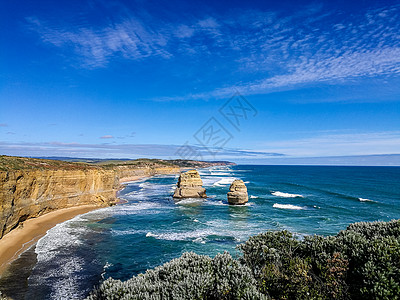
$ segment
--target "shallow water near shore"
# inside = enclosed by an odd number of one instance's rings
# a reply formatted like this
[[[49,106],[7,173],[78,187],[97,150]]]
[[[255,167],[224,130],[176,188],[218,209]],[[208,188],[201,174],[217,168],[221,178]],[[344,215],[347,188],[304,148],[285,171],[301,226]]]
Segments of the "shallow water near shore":
[[[127,203],[90,212],[58,225],[50,230],[38,243],[13,263],[7,275],[0,279],[0,289],[15,299],[83,299],[101,279],[111,277],[124,280],[179,256],[186,251],[213,256],[219,252],[228,251],[234,255],[240,255],[234,248],[250,236],[268,230],[289,230],[300,236],[313,234],[332,235],[345,228],[351,223],[361,221],[386,221],[400,218],[400,167],[329,167],[307,166],[230,166],[211,168],[200,172],[209,197],[205,200],[191,199],[175,202],[171,197],[177,179],[175,175],[151,178],[143,181],[129,183],[119,194]],[[248,188],[249,202],[246,206],[234,207],[227,205],[226,196],[230,183],[236,178],[244,180]]]

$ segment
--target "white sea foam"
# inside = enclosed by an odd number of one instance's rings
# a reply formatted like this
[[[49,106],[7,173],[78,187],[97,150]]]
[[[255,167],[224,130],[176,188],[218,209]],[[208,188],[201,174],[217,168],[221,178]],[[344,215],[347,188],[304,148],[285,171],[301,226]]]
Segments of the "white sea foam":
[[[285,204],[280,204],[276,203],[272,206],[275,208],[285,209],[296,210],[301,210],[305,209],[304,207],[296,206],[297,205]]]
[[[156,233],[148,232],[145,237],[153,237],[157,239],[168,240],[195,240],[199,238],[205,238],[210,235],[216,235],[217,233],[208,229],[204,230],[199,230],[183,232],[178,232]]]
[[[224,205],[222,206],[227,206],[228,204],[223,202],[222,200],[218,201],[207,201],[207,204],[210,205],[215,205],[219,206]]]
[[[364,202],[375,202],[375,201],[370,199],[364,198],[358,198],[359,201]]]
[[[259,197],[258,196],[250,195],[250,198],[253,199],[258,199]]]
[[[212,186],[222,178],[218,177],[208,176],[204,176],[202,177],[203,185],[203,186],[208,187],[208,186]]]
[[[48,261],[54,258],[59,254],[59,250],[70,245],[77,245],[82,244],[80,236],[89,230],[83,227],[75,227],[71,226],[72,221],[73,222],[77,220],[73,219],[59,224],[47,231],[46,235],[39,240],[36,245],[35,252],[37,255],[38,262]]]
[[[161,204],[153,202],[147,201],[143,201],[136,203],[132,203],[125,205],[118,206],[113,209],[113,214],[116,215],[123,215],[142,214],[153,214],[160,213],[165,209],[173,209],[168,207],[163,207]]]
[[[183,205],[198,204],[202,203],[206,200],[199,198],[185,198],[187,199],[180,200],[175,202],[176,205]]]
[[[226,177],[228,178],[223,178],[213,184],[215,186],[231,185],[230,184],[237,178],[231,177]]]
[[[116,230],[112,229],[111,232],[115,236],[126,235],[143,234],[147,232],[143,230],[136,230],[132,229],[126,230]]]
[[[82,280],[79,274],[82,270],[85,263],[83,258],[75,255],[70,255],[70,249],[83,244],[80,238],[91,230],[81,226],[76,226],[76,224],[82,221],[82,217],[77,217],[73,219],[57,225],[48,231],[45,236],[38,241],[35,250],[37,257],[37,262],[36,266],[42,267],[50,264],[53,267],[31,273],[30,280],[38,285],[47,285],[51,281],[51,291],[49,297],[51,299],[79,299],[84,297],[83,293],[79,288],[78,282]],[[65,254],[67,250],[69,255]]]
[[[194,238],[193,242],[198,243],[205,244],[206,242],[203,237],[200,237],[195,239]]]
[[[303,198],[305,197],[299,194],[294,194],[288,193],[277,191],[275,192],[270,193],[275,196],[287,198],[294,198],[299,197]]]
[[[223,172],[211,172],[211,175],[214,176],[228,176],[232,175],[231,173]]]

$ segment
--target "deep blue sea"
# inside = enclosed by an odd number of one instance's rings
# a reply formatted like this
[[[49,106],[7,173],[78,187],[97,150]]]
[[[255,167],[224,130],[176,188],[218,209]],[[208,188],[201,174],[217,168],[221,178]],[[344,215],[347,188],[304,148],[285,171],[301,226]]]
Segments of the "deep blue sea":
[[[316,234],[333,235],[344,229],[351,223],[361,221],[387,221],[400,218],[400,167],[345,167],[323,166],[247,166],[239,165],[199,170],[208,196],[207,200],[189,199],[176,202],[171,198],[178,176],[162,176],[128,184],[119,194],[127,203],[90,212],[58,225],[52,229],[33,247],[21,256],[12,266],[9,274],[0,280],[0,290],[7,292],[16,299],[83,299],[100,280],[110,277],[124,280],[177,257],[186,251],[213,256],[219,252],[228,251],[238,256],[235,247],[250,236],[269,230],[289,230],[300,236]],[[247,205],[238,207],[228,206],[226,196],[230,183],[236,178],[244,180],[248,189],[249,201]]]

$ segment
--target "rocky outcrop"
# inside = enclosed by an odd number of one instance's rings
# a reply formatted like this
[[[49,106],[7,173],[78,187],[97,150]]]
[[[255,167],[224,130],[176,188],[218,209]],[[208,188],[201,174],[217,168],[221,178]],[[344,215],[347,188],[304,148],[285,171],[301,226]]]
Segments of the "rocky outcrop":
[[[173,197],[176,198],[206,198],[206,190],[202,187],[203,183],[197,170],[191,170],[184,173],[181,173]]]
[[[248,199],[247,188],[242,180],[234,180],[230,186],[230,190],[227,194],[228,198],[228,203],[232,205],[242,205],[248,202]]]

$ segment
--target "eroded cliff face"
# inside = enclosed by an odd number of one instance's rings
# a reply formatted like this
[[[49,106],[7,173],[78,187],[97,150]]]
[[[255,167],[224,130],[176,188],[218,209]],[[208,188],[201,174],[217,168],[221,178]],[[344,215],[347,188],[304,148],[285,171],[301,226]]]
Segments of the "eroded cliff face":
[[[156,166],[158,167],[150,166],[139,167],[125,166],[117,166],[115,169],[116,173],[119,183],[122,183],[134,180],[139,176],[146,177],[156,175],[180,173],[180,167],[162,166]]]
[[[111,169],[106,169],[98,167],[86,168],[79,170],[24,170],[0,171],[0,238],[9,232],[27,219],[37,217],[51,211],[63,208],[89,204],[92,205],[105,206],[112,205],[116,199],[116,193],[120,187],[120,183],[135,179],[139,176],[149,176],[160,174],[178,173],[180,168],[168,167],[151,167],[119,166]]]
[[[20,223],[27,219],[39,216],[53,210],[87,204],[93,204],[101,206],[105,206],[111,204],[115,199],[115,192],[118,187],[118,182],[114,171],[110,170],[92,169],[85,170],[20,170],[4,172],[0,172],[0,238],[14,228]]]

